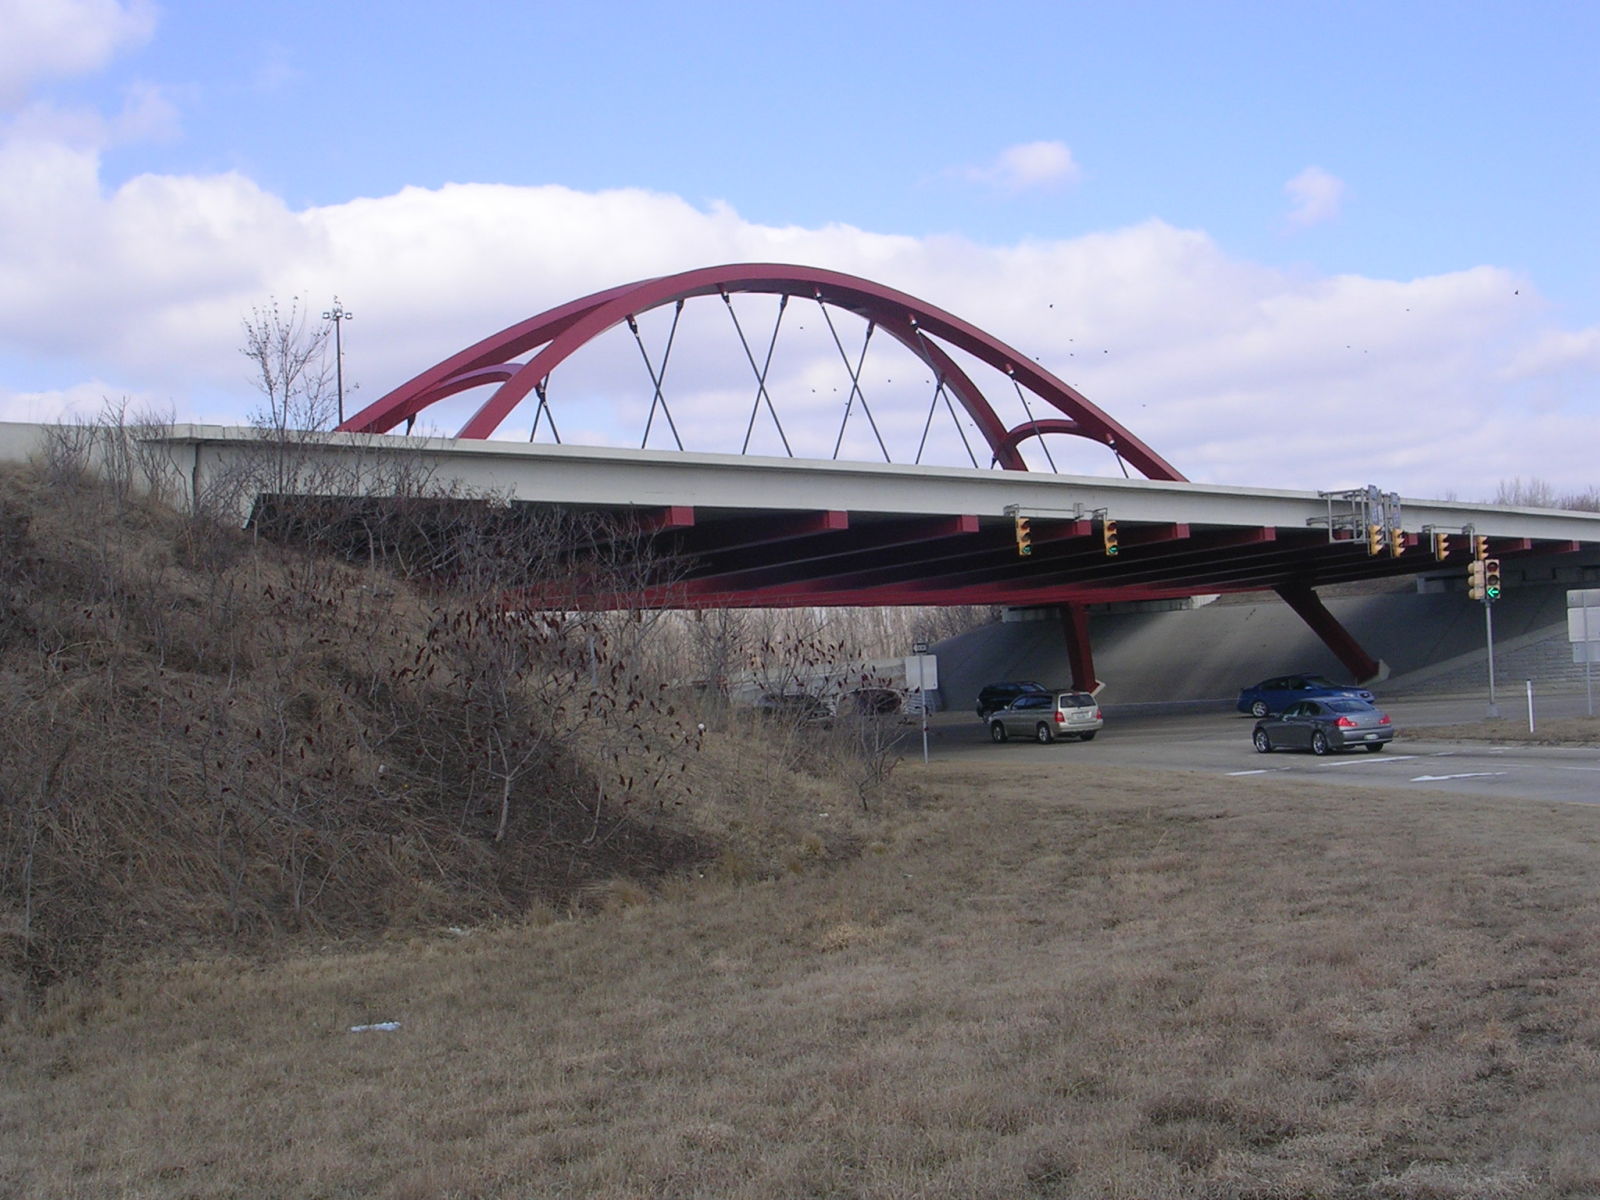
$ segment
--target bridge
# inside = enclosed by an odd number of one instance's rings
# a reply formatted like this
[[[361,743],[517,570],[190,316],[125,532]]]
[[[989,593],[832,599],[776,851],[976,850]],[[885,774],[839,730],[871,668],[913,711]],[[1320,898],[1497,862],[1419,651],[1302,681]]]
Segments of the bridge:
[[[1334,494],[1193,484],[1133,433],[1037,362],[967,322],[915,298],[857,277],[783,264],[737,264],[642,281],[560,305],[490,336],[423,371],[328,432],[292,435],[300,476],[381,481],[380,461],[407,460],[434,479],[524,505],[608,514],[613,535],[647,549],[648,576],[628,596],[589,596],[596,606],[676,608],[991,604],[1059,609],[1076,687],[1095,686],[1088,605],[1271,590],[1292,607],[1358,680],[1379,677],[1384,669],[1330,615],[1316,591],[1330,585],[1452,569],[1464,582],[1467,562],[1487,554],[1510,571],[1594,573],[1600,563],[1600,515],[1410,499],[1368,487]],[[563,401],[556,374],[609,334],[626,328],[644,368],[634,393],[650,397],[638,448],[569,444],[558,433],[590,401],[575,387]],[[691,407],[667,387],[675,346],[721,304],[750,377],[748,402],[685,422]],[[158,433],[193,497],[261,448],[260,430],[180,425]],[[781,413],[785,393],[817,394],[814,353],[787,375],[779,369],[779,335],[801,307],[810,310],[813,341],[843,364],[831,413],[813,401]],[[885,435],[897,422],[869,403],[892,369],[929,390],[919,435],[896,463]],[[1121,477],[1063,472],[1051,447],[1063,441],[1092,444]],[[477,396],[455,437],[418,436],[417,418]],[[752,341],[734,297],[775,297],[773,328]],[[519,410],[532,414],[527,440],[506,440],[502,426]],[[885,368],[872,339],[881,329],[900,358]],[[738,440],[737,449],[701,449],[684,440]],[[929,461],[940,445],[956,455],[954,464]]]

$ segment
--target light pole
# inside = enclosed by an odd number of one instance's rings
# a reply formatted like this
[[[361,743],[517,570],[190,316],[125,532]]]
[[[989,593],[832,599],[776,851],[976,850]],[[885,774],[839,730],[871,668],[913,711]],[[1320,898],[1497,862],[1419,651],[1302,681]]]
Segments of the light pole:
[[[353,314],[343,309],[336,295],[332,308],[322,314],[323,320],[330,320],[334,323],[336,370],[336,385],[339,426],[344,423],[343,389],[342,382],[342,343],[341,330],[342,322],[353,318]]]

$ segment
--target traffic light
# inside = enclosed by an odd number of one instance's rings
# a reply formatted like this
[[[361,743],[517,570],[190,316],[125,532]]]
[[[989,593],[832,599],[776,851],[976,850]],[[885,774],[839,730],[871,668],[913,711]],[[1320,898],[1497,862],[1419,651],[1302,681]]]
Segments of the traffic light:
[[[1502,593],[1502,581],[1500,560],[1491,558],[1483,562],[1484,579],[1483,584],[1485,598],[1490,601],[1498,600]]]
[[[1443,561],[1449,556],[1449,534],[1445,533],[1435,532],[1432,537],[1433,554],[1436,560]]]
[[[1374,556],[1380,554],[1383,546],[1383,526],[1379,524],[1368,524],[1367,529],[1367,553]]]
[[[1473,551],[1475,559],[1481,561],[1487,558],[1488,554],[1488,537],[1483,535],[1476,535],[1473,539]]]
[[[1030,518],[1018,515],[1015,519],[1015,536],[1018,556],[1029,556],[1032,552]]]
[[[1102,524],[1104,551],[1107,556],[1116,556],[1119,552],[1117,522],[1109,518],[1104,518]]]
[[[1391,531],[1389,538],[1389,546],[1391,557],[1399,557],[1406,549],[1405,536],[1402,530],[1397,528]]]
[[[1469,598],[1475,600],[1482,600],[1485,596],[1485,562],[1474,560],[1468,564]]]

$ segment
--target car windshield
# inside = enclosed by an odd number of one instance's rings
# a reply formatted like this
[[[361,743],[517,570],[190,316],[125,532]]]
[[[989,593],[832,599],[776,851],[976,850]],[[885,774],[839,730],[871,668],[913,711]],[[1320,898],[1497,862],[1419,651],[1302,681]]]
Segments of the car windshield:
[[[1336,688],[1340,686],[1325,678],[1320,676],[1307,676],[1304,677],[1302,686],[1309,688]]]
[[[1095,703],[1093,697],[1086,693],[1066,693],[1060,695],[1058,699],[1058,707],[1064,708],[1073,707],[1092,707]]]

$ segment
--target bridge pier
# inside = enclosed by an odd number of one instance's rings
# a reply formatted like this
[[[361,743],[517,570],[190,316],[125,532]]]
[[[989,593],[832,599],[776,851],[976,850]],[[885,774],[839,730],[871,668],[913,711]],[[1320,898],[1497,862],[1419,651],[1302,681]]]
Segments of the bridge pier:
[[[1094,667],[1091,641],[1088,628],[1088,613],[1085,605],[1069,602],[1060,606],[1061,625],[1064,634],[1072,677],[1072,686],[1076,690],[1094,693],[1099,686]]]
[[[1363,684],[1380,681],[1388,675],[1387,666],[1369,655],[1323,604],[1320,598],[1311,587],[1302,585],[1283,585],[1273,589],[1326,645],[1351,674],[1355,682]]]

